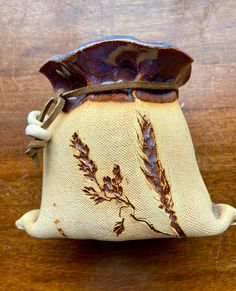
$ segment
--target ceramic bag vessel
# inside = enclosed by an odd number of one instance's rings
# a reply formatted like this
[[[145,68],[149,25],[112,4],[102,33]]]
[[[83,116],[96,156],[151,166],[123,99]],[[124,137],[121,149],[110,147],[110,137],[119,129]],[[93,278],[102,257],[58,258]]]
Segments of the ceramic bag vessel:
[[[176,47],[166,44],[145,43],[136,39],[124,37],[112,37],[84,45],[62,57],[52,57],[40,70],[51,82],[55,91],[62,88],[65,92],[89,86],[112,84],[121,84],[128,81],[156,83],[160,83],[160,87],[154,90],[143,88],[123,88],[85,94],[81,95],[71,94],[65,98],[63,109],[47,129],[40,128],[42,124],[37,118],[40,112],[32,112],[28,119],[29,124],[26,133],[40,140],[47,141],[44,151],[42,200],[40,209],[28,212],[17,221],[17,227],[23,229],[32,236],[42,238],[59,238],[92,239],[116,241],[152,238],[204,236],[219,234],[226,230],[236,220],[236,210],[229,205],[212,203],[198,167],[189,130],[178,102],[178,88],[187,82],[190,77],[192,58]],[[161,87],[165,84],[174,84],[173,88]]]

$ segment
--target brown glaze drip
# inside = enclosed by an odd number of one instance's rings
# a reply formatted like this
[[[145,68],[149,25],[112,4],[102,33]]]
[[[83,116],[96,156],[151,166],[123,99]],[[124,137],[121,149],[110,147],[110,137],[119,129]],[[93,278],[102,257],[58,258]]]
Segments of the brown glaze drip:
[[[141,169],[145,176],[147,180],[155,190],[158,196],[157,196],[160,201],[159,208],[163,210],[168,216],[171,221],[171,226],[176,232],[180,236],[185,236],[185,234],[179,225],[177,221],[177,217],[175,212],[173,209],[174,205],[171,194],[170,187],[165,175],[165,170],[164,170],[158,157],[156,139],[153,127],[151,123],[146,116],[141,116],[141,119],[137,119],[141,128],[142,138],[138,137],[140,145],[142,152],[142,158],[144,166]]]
[[[140,94],[141,90],[128,90],[128,92],[119,92],[113,93],[115,92],[107,93],[89,94],[85,100],[100,102],[112,101],[113,102],[132,102],[136,99],[140,99],[140,100],[149,102],[158,103],[167,103],[175,101],[178,97],[175,91],[168,92],[164,92],[164,90],[161,94],[160,92],[152,93],[147,90],[143,90],[143,92],[141,93],[145,92],[145,94]]]
[[[167,103],[175,101],[178,97],[177,90],[159,89],[151,90],[143,88],[138,89],[134,89],[128,88],[130,89],[120,89],[115,92],[111,90],[110,92],[105,92],[90,93],[87,95],[84,94],[78,97],[70,96],[66,96],[66,94],[72,94],[69,92],[65,92],[63,97],[66,101],[63,110],[64,112],[68,112],[75,107],[75,104],[80,105],[88,100],[94,102],[106,102],[110,101],[115,102],[133,102],[137,99],[148,102],[157,103]],[[113,82],[114,87],[118,84]],[[76,96],[76,92],[72,93]]]
[[[95,205],[105,202],[109,202],[113,201],[120,205],[119,212],[119,216],[121,220],[116,223],[112,231],[118,236],[124,232],[125,228],[124,223],[125,219],[122,215],[122,210],[126,208],[131,209],[130,217],[132,217],[135,221],[145,223],[149,228],[151,230],[158,233],[169,235],[158,230],[150,223],[144,218],[139,218],[136,214],[136,210],[135,206],[131,203],[129,199],[124,193],[121,184],[123,180],[123,177],[121,173],[120,166],[116,164],[113,166],[112,177],[108,176],[103,177],[103,182],[104,183],[100,184],[96,177],[97,167],[94,161],[90,159],[89,154],[89,150],[88,145],[84,144],[76,132],[72,136],[70,145],[75,151],[74,157],[76,158],[80,170],[86,178],[94,182],[96,186],[95,188],[90,186],[88,187],[84,187],[82,191],[91,199],[95,202]]]
[[[139,99],[146,102],[159,103],[167,103],[174,102],[178,97],[175,91],[162,91],[150,92],[146,90],[144,91],[137,90],[133,90],[132,95],[137,99]]]
[[[57,228],[57,230],[63,237],[67,237],[62,228]]]
[[[56,224],[60,223],[60,221],[61,220],[57,219],[55,220],[54,221],[55,225]]]

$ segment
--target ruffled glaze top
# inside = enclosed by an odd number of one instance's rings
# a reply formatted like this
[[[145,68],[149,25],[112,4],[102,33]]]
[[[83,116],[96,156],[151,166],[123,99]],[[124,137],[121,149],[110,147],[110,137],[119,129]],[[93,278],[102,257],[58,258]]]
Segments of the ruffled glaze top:
[[[131,81],[168,82],[173,82],[179,87],[185,84],[189,79],[191,72],[191,64],[193,60],[190,56],[175,46],[165,43],[157,43],[143,42],[133,37],[115,36],[105,38],[84,44],[62,56],[53,56],[41,67],[40,72],[44,74],[50,81],[55,91],[62,88],[68,91],[91,85],[103,84],[115,82]],[[173,102],[177,97],[176,92],[171,90],[157,90],[153,91],[147,90],[140,89],[136,90],[123,90],[118,94],[114,94],[114,92],[93,94],[86,96],[74,96],[67,99],[65,104],[64,111],[68,111],[77,106],[86,100],[101,101],[106,101],[129,102],[133,101],[137,98],[144,101],[155,102]]]

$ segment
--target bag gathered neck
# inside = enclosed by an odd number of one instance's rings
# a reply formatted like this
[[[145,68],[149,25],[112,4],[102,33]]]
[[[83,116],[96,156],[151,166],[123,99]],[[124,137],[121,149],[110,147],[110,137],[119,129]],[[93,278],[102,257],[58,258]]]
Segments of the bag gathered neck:
[[[48,129],[49,127],[63,109],[67,98],[73,97],[84,96],[82,95],[88,96],[89,94],[109,92],[114,91],[135,89],[148,90],[176,91],[176,99],[178,96],[178,86],[173,82],[159,82],[137,81],[126,81],[124,82],[115,82],[107,84],[102,84],[86,86],[81,88],[69,91],[65,91],[64,89],[60,88],[53,97],[49,98],[49,99],[45,104],[38,118],[39,121],[42,122],[41,128]],[[47,142],[41,140],[35,139],[29,143],[26,151],[26,155],[32,158],[36,166],[40,165],[39,164],[37,154],[38,149],[44,148]],[[50,108],[54,103],[54,108],[51,112],[47,119],[44,121],[46,115]]]

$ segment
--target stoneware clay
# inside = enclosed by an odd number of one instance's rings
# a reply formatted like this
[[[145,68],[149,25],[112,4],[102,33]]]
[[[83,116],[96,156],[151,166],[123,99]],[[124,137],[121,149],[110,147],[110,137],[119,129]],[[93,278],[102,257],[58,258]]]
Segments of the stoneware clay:
[[[174,45],[143,42],[131,37],[111,37],[85,44],[63,56],[54,56],[45,63],[40,70],[50,81],[55,91],[55,96],[49,100],[42,112],[34,111],[29,114],[26,134],[35,138],[29,145],[27,152],[37,164],[37,151],[44,147],[42,202],[40,209],[29,211],[16,222],[16,226],[34,237],[45,238],[58,238],[91,239],[115,241],[155,238],[187,237],[217,235],[225,231],[236,219],[236,209],[226,204],[214,204],[211,200],[198,168],[189,130],[178,102],[178,88],[186,83],[190,77],[192,58]],[[54,104],[54,109],[47,116],[48,108]]]

